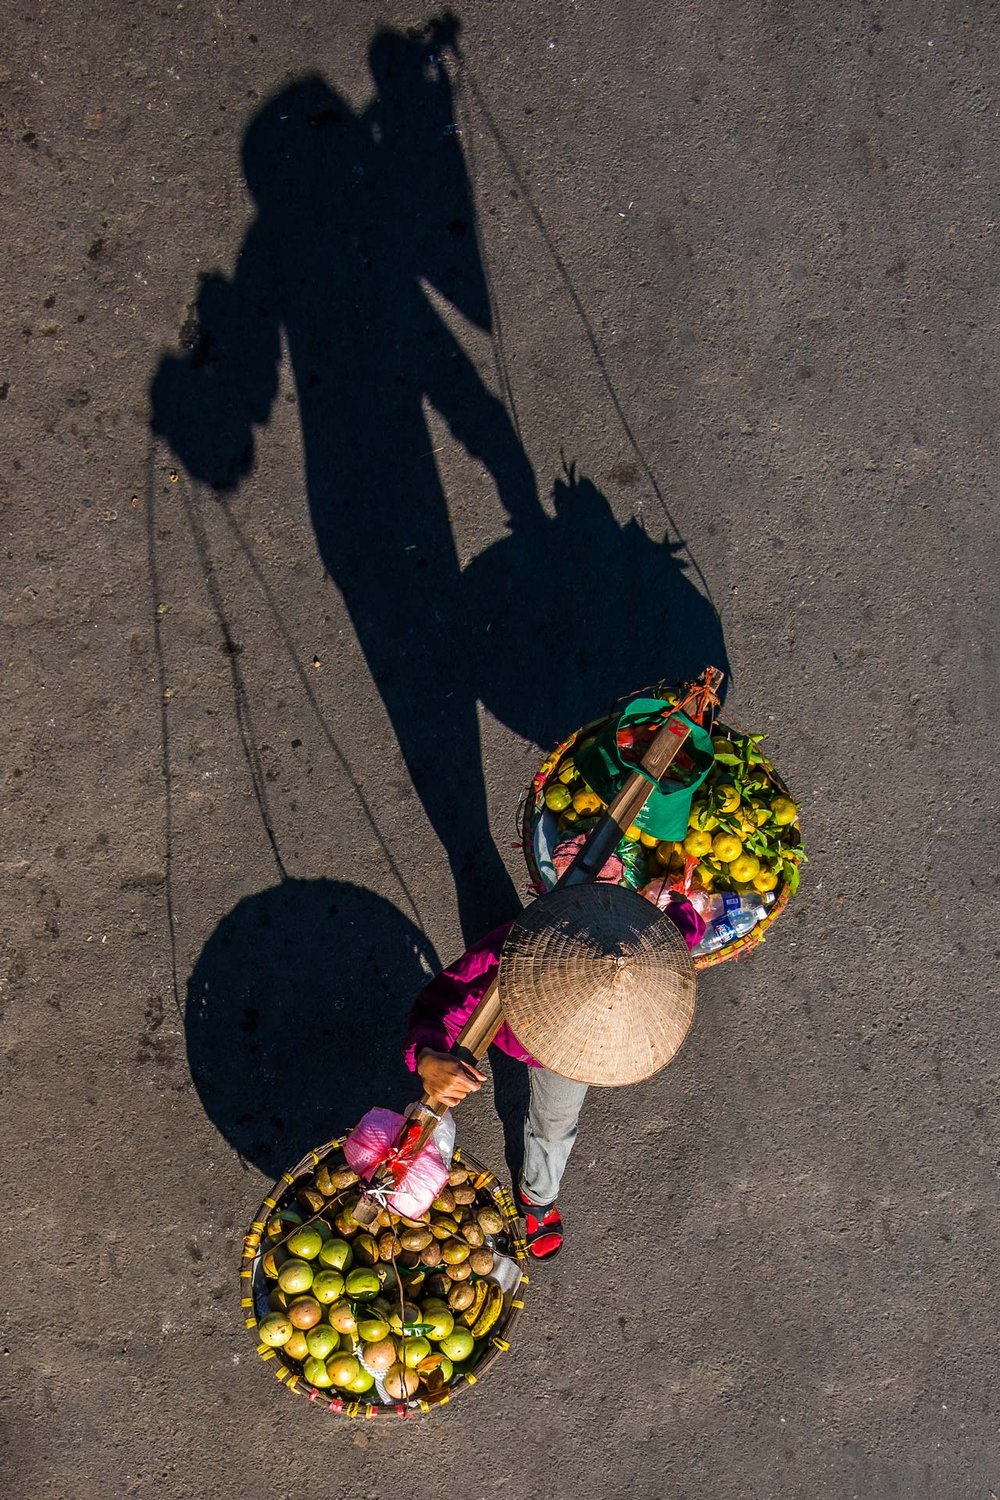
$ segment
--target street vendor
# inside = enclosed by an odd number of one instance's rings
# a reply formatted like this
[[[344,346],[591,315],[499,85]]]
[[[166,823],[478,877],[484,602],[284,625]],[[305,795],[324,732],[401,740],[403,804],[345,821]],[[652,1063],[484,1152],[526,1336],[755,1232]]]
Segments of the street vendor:
[[[494,1042],[505,1053],[529,1067],[530,1097],[524,1128],[524,1160],[517,1192],[529,1253],[537,1260],[552,1259],[562,1247],[564,1232],[557,1200],[562,1177],[577,1134],[579,1114],[588,1085],[567,1079],[547,1069],[526,1051],[508,1025],[502,1024]],[[486,1075],[448,1051],[489,986],[499,966],[501,951],[513,924],[509,922],[493,930],[427,984],[415,1000],[409,1018],[405,1046],[406,1065],[420,1076],[427,1094],[452,1108],[481,1087]],[[678,928],[689,950],[698,946],[706,926],[688,899],[676,892],[663,913]]]

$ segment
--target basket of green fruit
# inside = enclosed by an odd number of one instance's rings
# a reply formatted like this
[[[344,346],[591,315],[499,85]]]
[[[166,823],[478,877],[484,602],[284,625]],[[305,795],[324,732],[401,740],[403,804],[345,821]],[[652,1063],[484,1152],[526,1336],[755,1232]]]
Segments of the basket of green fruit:
[[[762,746],[764,736],[748,734],[706,714],[702,727],[711,732],[712,765],[693,795],[686,834],[680,839],[663,840],[635,825],[628,828],[601,876],[636,890],[663,907],[676,890],[688,896],[707,920],[706,936],[694,951],[694,966],[700,969],[742,956],[760,944],[797,890],[804,856],[796,802]],[[534,893],[541,894],[552,887],[575,852],[575,844],[597,824],[607,804],[583,777],[577,761],[601,735],[606,738],[617,710],[576,730],[546,757],[523,800],[519,816],[522,846]],[[640,695],[673,708],[684,699],[686,688],[659,684]],[[623,746],[619,730],[619,748],[640,759],[643,746],[638,736]]]
[[[363,1188],[344,1158],[340,1139],[311,1152],[265,1196],[246,1237],[240,1273],[245,1324],[256,1335],[258,1353],[285,1388],[332,1412],[360,1418],[411,1417],[434,1410],[474,1384],[509,1346],[511,1333],[521,1310],[526,1254],[512,1198],[486,1167],[455,1151],[446,1188],[419,1219],[408,1219],[383,1206],[371,1226],[359,1224],[353,1214]]]

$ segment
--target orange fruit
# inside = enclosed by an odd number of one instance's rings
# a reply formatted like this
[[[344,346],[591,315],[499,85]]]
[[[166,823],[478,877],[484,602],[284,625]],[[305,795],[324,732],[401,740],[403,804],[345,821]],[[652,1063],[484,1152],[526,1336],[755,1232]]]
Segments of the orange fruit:
[[[544,796],[545,805],[549,810],[557,813],[563,811],[569,807],[573,799],[567,787],[560,782],[547,786]]]
[[[714,848],[713,841],[710,833],[702,831],[690,831],[683,841],[683,849],[686,854],[692,857],[701,858]]]
[[[715,858],[723,863],[728,864],[736,860],[742,855],[743,847],[741,840],[730,834],[719,834],[711,842],[711,848]]]
[[[734,812],[740,805],[740,795],[736,787],[729,783],[721,783],[718,789],[723,795],[723,799],[719,809],[723,814]]]
[[[599,813],[605,805],[598,796],[592,791],[588,789],[579,791],[572,796],[572,807],[581,816],[593,815]]]
[[[794,822],[798,813],[797,805],[790,799],[782,796],[775,799],[771,809],[775,822],[779,826],[787,826]]]
[[[729,872],[732,879],[739,883],[750,883],[759,875],[761,869],[760,860],[755,856],[743,853],[729,864]]]

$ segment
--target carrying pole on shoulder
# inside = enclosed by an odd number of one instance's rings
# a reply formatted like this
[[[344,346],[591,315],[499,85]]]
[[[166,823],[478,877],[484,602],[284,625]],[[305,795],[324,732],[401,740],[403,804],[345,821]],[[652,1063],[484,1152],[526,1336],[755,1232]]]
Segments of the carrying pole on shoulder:
[[[594,880],[607,860],[685,744],[691,730],[677,715],[683,712],[699,722],[716,702],[723,673],[713,666],[692,685],[653,737],[638,769],[627,778],[555,886],[561,888]],[[408,1108],[406,1120],[387,1163],[381,1165],[370,1186],[385,1193],[391,1192],[405,1174],[406,1164],[428,1143],[446,1113],[447,1106],[427,1094]],[[474,1065],[482,1059],[503,1023],[497,977],[493,978],[449,1051],[460,1060]],[[359,1203],[355,1216],[362,1222],[371,1222],[379,1210],[375,1196]]]

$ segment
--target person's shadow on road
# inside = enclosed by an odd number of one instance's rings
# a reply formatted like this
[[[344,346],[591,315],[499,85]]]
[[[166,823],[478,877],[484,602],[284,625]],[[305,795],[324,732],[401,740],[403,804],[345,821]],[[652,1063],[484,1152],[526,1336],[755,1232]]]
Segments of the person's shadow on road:
[[[208,1117],[239,1154],[275,1179],[311,1149],[352,1127],[373,1104],[401,1110],[420,1090],[403,1064],[402,1037],[411,1000],[438,966],[435,952],[421,932],[389,902],[362,887],[335,880],[289,880],[243,899],[218,925],[199,957],[188,983],[185,1023],[188,1059],[195,1087]]]
[[[200,954],[186,987],[185,1030],[188,1062],[195,1087],[207,1117],[242,1158],[275,1180],[308,1152],[351,1128],[374,1106],[402,1111],[423,1089],[403,1062],[403,1039],[411,1000],[441,965],[432,946],[418,928],[385,899],[358,885],[326,879],[288,879],[243,899],[219,923]],[[529,1098],[526,1068],[491,1047],[494,1103],[502,1125],[510,1180],[517,1181],[523,1153],[523,1124]]]
[[[152,421],[193,476],[223,492],[232,489],[252,466],[255,425],[266,423],[276,394],[281,332],[285,334],[297,388],[311,517],[323,563],[341,592],[416,790],[451,865],[464,928],[471,938],[521,905],[489,830],[475,698],[469,690],[468,623],[457,555],[425,410],[428,403],[490,474],[507,517],[528,524],[540,514],[532,469],[501,402],[489,392],[425,291],[426,282],[479,329],[490,327],[489,297],[478,249],[473,204],[454,117],[451,85],[440,55],[457,28],[446,20],[415,36],[380,31],[369,49],[376,94],[358,113],[319,76],[300,79],[264,106],[246,129],[242,164],[258,210],[230,280],[215,275],[203,280],[186,334],[187,354],[163,358],[152,385]]]
[[[373,99],[357,112],[320,76],[303,77],[277,94],[249,121],[242,162],[257,210],[230,276],[205,276],[181,332],[182,353],[164,354],[151,385],[152,424],[193,478],[211,487],[225,503],[254,464],[255,429],[267,424],[277,394],[282,335],[293,370],[303,437],[308,502],[319,553],[347,608],[418,795],[450,862],[464,935],[472,941],[523,906],[490,832],[477,705],[545,750],[630,688],[727,665],[720,621],[680,556],[683,545],[619,523],[602,491],[568,467],[553,489],[554,516],[540,506],[532,465],[510,418],[434,307],[428,286],[482,331],[492,328],[491,302],[444,52],[456,47],[458,23],[446,17],[410,34],[381,30],[370,45]],[[402,1104],[415,1090],[400,1061],[405,1015],[435,956],[410,922],[381,898],[338,882],[289,880],[243,902],[222,921],[199,958],[188,987],[187,1033],[191,1071],[208,1114],[242,1155],[275,1173],[377,1103]],[[425,412],[429,405],[490,475],[500,504],[496,539],[462,571]],[[497,1062],[497,1103],[515,1159],[527,1087],[523,1070]]]
[[[444,51],[455,43],[459,24],[448,16],[410,35],[380,31],[369,48],[375,96],[357,112],[318,75],[296,81],[251,119],[243,144],[244,172],[258,209],[230,278],[207,276],[183,331],[184,354],[163,356],[151,386],[152,422],[193,476],[225,495],[253,466],[254,429],[270,419],[284,331],[297,387],[310,511],[321,558],[344,599],[420,800],[450,862],[464,933],[471,941],[522,905],[490,833],[476,702],[545,749],[625,689],[725,661],[716,612],[687,576],[674,545],[648,538],[634,523],[621,529],[600,491],[569,476],[555,490],[557,517],[549,518],[539,503],[532,466],[503,404],[491,393],[431,302],[428,284],[479,329],[491,328],[490,299]],[[424,406],[431,405],[490,474],[511,531],[462,574]]]

